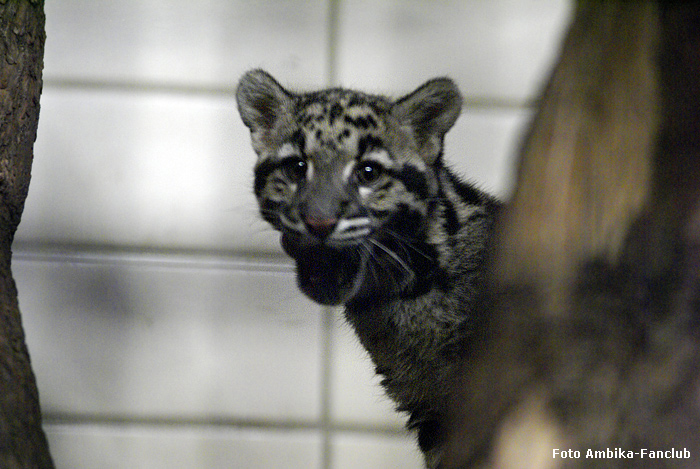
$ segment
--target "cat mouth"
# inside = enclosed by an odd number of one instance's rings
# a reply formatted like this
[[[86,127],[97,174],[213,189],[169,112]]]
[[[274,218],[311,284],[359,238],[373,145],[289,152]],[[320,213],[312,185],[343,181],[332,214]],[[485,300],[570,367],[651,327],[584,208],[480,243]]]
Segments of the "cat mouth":
[[[296,261],[297,280],[300,290],[311,299],[319,304],[332,306],[343,304],[352,299],[358,292],[361,286],[366,257],[358,246],[349,246],[344,247],[330,246],[322,242],[287,233],[283,233],[281,237],[281,244],[285,252]]]

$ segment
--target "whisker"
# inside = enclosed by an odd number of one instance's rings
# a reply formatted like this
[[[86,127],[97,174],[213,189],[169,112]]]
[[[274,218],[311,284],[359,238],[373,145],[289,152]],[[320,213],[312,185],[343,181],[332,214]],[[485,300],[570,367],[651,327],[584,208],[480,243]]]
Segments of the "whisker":
[[[384,285],[392,285],[391,289],[394,291],[399,291],[412,282],[415,278],[415,272],[394,252],[380,242],[375,240],[369,242],[378,248],[388,255],[388,257],[382,256],[378,256],[370,249],[373,261],[370,267],[375,282]],[[392,268],[391,264],[398,264],[406,274],[401,274],[399,269]]]
[[[405,236],[403,236],[395,232],[395,231],[384,228],[381,231],[381,232],[391,236],[395,239],[402,248],[407,249],[407,248],[413,251],[428,260],[432,260],[434,258],[428,254],[420,249],[414,244],[413,240]]]
[[[366,262],[367,266],[365,268],[365,276],[372,277],[372,282],[374,283],[381,282],[382,276],[379,271],[379,267],[384,267],[384,263],[383,259],[379,257],[375,254],[370,246],[366,243],[362,243],[360,246],[365,250],[366,254],[371,261],[372,262]],[[392,274],[392,281],[395,280],[393,276],[392,269],[383,268],[386,272]]]
[[[375,239],[369,239],[370,242],[385,253],[397,264],[406,271],[413,275],[413,271],[404,260],[393,251],[380,242]]]

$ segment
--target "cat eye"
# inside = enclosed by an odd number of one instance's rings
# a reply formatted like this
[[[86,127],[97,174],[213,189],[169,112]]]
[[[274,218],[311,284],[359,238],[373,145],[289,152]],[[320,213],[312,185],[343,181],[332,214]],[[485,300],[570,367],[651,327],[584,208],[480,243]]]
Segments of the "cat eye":
[[[287,158],[281,162],[281,169],[285,176],[290,179],[294,181],[298,181],[306,178],[308,166],[305,160],[300,157],[291,157]]]
[[[363,185],[369,185],[377,181],[381,177],[384,172],[383,168],[379,164],[372,162],[366,162],[361,164],[356,168],[355,172],[355,176],[358,182]]]

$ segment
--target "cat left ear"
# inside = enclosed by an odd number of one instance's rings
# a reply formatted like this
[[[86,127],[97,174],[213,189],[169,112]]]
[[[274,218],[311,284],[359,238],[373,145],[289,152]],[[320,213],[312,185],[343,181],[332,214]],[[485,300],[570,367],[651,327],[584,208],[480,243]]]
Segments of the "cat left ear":
[[[257,69],[247,72],[241,79],[237,89],[236,96],[239,112],[244,123],[250,130],[254,141],[260,140],[262,136],[270,132],[279,118],[287,113],[289,107],[293,105],[293,95],[283,88],[273,77],[263,70]]]
[[[397,118],[401,125],[410,129],[418,145],[419,151],[425,160],[429,163],[433,163],[441,153],[444,136],[454,124],[461,113],[462,103],[462,97],[457,87],[452,80],[445,78],[436,78],[427,82],[411,93],[401,98],[394,103],[390,112]]]

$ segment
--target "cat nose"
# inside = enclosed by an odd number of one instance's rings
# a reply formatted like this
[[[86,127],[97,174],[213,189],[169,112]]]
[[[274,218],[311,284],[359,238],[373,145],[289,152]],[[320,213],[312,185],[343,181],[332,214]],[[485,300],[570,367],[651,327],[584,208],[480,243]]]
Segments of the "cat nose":
[[[328,237],[334,230],[338,222],[338,220],[334,218],[319,218],[305,217],[304,221],[308,231],[313,235],[319,238],[324,239]]]

